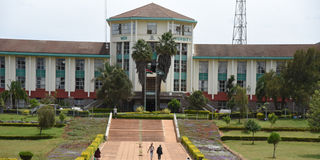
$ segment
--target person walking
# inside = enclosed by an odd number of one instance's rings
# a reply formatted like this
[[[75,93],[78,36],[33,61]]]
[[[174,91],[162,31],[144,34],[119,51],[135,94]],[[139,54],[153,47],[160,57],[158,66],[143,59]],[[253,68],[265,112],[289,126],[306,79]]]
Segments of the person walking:
[[[157,147],[158,160],[161,160],[161,155],[163,154],[161,145],[159,145],[158,149]]]
[[[94,158],[95,160],[99,160],[101,157],[101,153],[99,148],[98,147],[94,154]]]
[[[114,116],[114,118],[117,118],[117,109],[115,105],[113,110]]]
[[[150,160],[154,159],[153,158],[153,155],[154,147],[152,142],[148,149],[147,153],[150,152]]]

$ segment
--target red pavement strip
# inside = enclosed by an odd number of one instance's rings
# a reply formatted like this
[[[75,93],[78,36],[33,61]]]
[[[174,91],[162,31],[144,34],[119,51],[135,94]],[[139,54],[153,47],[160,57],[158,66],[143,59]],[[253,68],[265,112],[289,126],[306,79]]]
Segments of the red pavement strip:
[[[146,152],[151,143],[153,143],[155,147],[154,155],[153,156],[153,160],[157,160],[156,150],[159,145],[161,145],[163,150],[162,160],[185,160],[189,156],[181,144],[176,141],[176,137],[172,120],[155,120],[121,119],[113,119],[111,124],[108,141],[103,144],[101,151],[102,156],[102,160],[150,160],[150,154]]]

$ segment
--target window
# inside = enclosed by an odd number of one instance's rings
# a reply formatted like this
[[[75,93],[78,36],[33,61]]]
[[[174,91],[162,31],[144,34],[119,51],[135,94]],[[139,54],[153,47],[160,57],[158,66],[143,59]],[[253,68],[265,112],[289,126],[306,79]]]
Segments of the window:
[[[226,90],[226,80],[220,80],[218,81],[219,85],[219,92],[225,92]]]
[[[280,74],[282,70],[284,67],[285,63],[282,61],[277,61],[276,66],[277,64],[276,69],[276,73],[279,74]]]
[[[102,85],[102,81],[98,80],[96,80],[95,83],[95,89],[97,90],[101,88],[103,84]]]
[[[123,61],[124,65],[123,70],[128,71],[129,71],[129,58],[130,46],[129,42],[124,42],[124,63]]]
[[[221,73],[226,74],[227,72],[227,62],[225,61],[220,61],[219,64],[218,69],[218,73]]]
[[[76,78],[76,89],[81,89],[79,90],[84,89],[84,78]]]
[[[239,61],[237,67],[237,74],[246,74],[247,63],[243,61]]]
[[[85,63],[84,59],[76,59],[76,84],[75,88],[78,89],[84,89],[84,68],[85,64],[83,63]]]
[[[157,34],[157,23],[147,23],[147,34]]]
[[[124,59],[124,66],[123,70],[125,71],[129,71],[129,59]]]
[[[45,59],[43,58],[37,58],[36,61],[36,88],[44,89],[45,87],[45,72],[46,74],[45,67]]]
[[[181,54],[183,55],[187,55],[187,44],[186,43],[182,43],[182,50]]]
[[[264,74],[266,70],[266,63],[263,61],[258,61],[257,64],[257,74]]]
[[[183,25],[182,28],[182,35],[189,36],[193,35],[192,34],[192,26],[188,25]]]
[[[181,83],[181,91],[186,91],[186,80],[183,80],[182,78]]]
[[[121,24],[112,24],[112,35],[114,35],[121,34]]]
[[[199,90],[206,92],[208,91],[208,61],[200,61],[199,64]]]
[[[174,91],[179,91],[179,80],[175,79],[174,82]]]
[[[26,65],[25,61],[25,57],[17,57],[16,60],[16,80],[20,82],[21,83],[21,87],[24,88],[25,88],[25,65]]]
[[[218,101],[218,108],[222,109],[220,108],[226,108],[226,106],[227,102],[225,101]]]
[[[125,34],[131,34],[131,23],[126,23],[122,24],[112,24],[112,35]],[[132,23],[133,33],[135,33],[135,23]]]
[[[65,89],[65,59],[56,59],[56,89]]]
[[[124,42],[124,54],[129,54],[130,51],[130,47],[129,42]]]
[[[122,42],[117,42],[117,45],[116,54],[122,54]]]
[[[104,67],[103,60],[101,59],[95,59],[94,65],[95,77],[95,78],[99,77],[101,73],[100,74],[100,69],[103,69]],[[96,90],[101,88],[102,86],[102,81],[97,79],[95,81],[95,88]]]
[[[0,88],[5,88],[5,58],[6,57],[2,56],[0,58]]]
[[[124,23],[126,24],[122,24],[121,30],[122,29],[121,33],[124,34],[130,34],[131,32],[131,23]]]
[[[187,70],[187,61],[183,60],[181,62],[181,72],[186,72]]]
[[[174,72],[179,72],[180,64],[180,60],[174,60]]]
[[[156,50],[157,42],[148,42],[148,44],[149,44],[151,48],[153,53],[157,51]]]
[[[116,48],[117,60],[117,65],[120,67],[122,67],[122,42],[117,42]]]
[[[174,24],[174,30],[173,34],[178,35],[182,34],[181,33],[181,25],[179,24]]]
[[[246,81],[242,80],[237,80],[237,85],[239,85],[241,87],[245,88],[246,86]]]

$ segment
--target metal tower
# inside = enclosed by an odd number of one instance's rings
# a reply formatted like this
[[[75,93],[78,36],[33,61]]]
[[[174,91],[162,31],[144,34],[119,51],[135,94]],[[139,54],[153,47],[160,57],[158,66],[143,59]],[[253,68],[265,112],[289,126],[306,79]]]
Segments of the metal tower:
[[[236,0],[235,14],[234,21],[233,33],[232,44],[247,44],[247,30],[246,13],[246,0]]]

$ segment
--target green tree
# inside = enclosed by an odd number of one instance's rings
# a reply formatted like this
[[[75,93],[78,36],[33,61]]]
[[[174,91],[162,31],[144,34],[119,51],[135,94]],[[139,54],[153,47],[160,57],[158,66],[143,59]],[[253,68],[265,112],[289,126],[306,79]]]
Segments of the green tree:
[[[201,110],[203,106],[204,107],[207,104],[208,100],[203,94],[202,91],[196,91],[191,94],[191,95],[187,97],[187,101],[188,101],[190,105],[188,109],[192,109]]]
[[[166,82],[166,80],[171,64],[171,58],[172,56],[177,54],[177,45],[174,40],[174,38],[171,32],[167,32],[163,34],[162,34],[160,38],[159,39],[159,44],[156,48],[157,54],[158,54],[157,67],[157,75],[156,79],[157,93],[157,100],[158,98],[157,104],[158,102],[157,107],[161,106],[160,105],[160,100],[161,86],[161,82]]]
[[[152,51],[150,45],[143,40],[144,39],[139,39],[135,45],[133,47],[134,50],[132,54],[132,57],[136,64],[136,67],[138,75],[139,83],[141,84],[142,88],[142,99],[141,97],[142,102],[144,101],[145,91],[145,85],[146,71],[147,65],[152,59]]]
[[[178,101],[178,100],[174,98],[174,99],[171,100],[168,104],[168,108],[174,113],[180,112],[179,111],[180,105],[180,101]]]
[[[227,80],[226,90],[228,98],[227,107],[232,110],[236,104],[235,103],[233,96],[234,96],[236,91],[236,87],[234,83],[235,80],[234,75],[230,75],[232,76]]]
[[[42,134],[42,130],[44,129],[48,129],[53,127],[55,123],[55,117],[54,110],[52,106],[46,106],[39,108],[37,112],[38,116],[38,119],[40,131],[40,135]]]
[[[275,132],[272,132],[268,138],[267,141],[269,144],[273,144],[274,145],[273,154],[273,158],[276,158],[275,153],[277,144],[281,141],[281,138],[279,134]]]
[[[308,123],[311,129],[316,131],[320,131],[320,90],[315,90],[315,92],[312,96],[312,98],[310,102],[310,109],[308,115],[309,113]]]
[[[29,104],[30,102],[30,107],[33,108],[34,108],[40,105],[40,102],[36,99],[30,99]]]
[[[254,134],[261,129],[261,126],[255,121],[251,119],[249,120],[245,123],[245,128],[247,131],[252,133],[252,144],[254,144]]]
[[[28,102],[28,96],[25,90],[21,87],[21,83],[18,81],[11,81],[10,85],[8,86],[8,90],[7,90],[2,93],[2,97],[4,98],[4,101],[9,100],[11,101],[11,106],[13,106],[13,108],[16,108],[16,103],[17,105],[18,100],[26,100],[24,101]]]
[[[106,62],[104,69],[100,69],[101,75],[97,78],[102,81],[102,87],[97,91],[97,95],[98,99],[103,100],[106,104],[114,106],[114,105],[119,106],[121,106],[123,101],[128,101],[129,99],[132,95],[132,84],[125,72],[120,68],[116,66],[112,66],[107,63]]]
[[[46,94],[45,98],[42,98],[40,101],[41,104],[55,104],[56,101],[55,94],[50,94],[52,95]]]
[[[61,112],[59,115],[60,122],[63,123],[66,117],[64,113]]]
[[[284,68],[283,76],[286,82],[286,86],[289,90],[290,95],[299,107],[303,110],[310,104],[310,98],[314,92],[317,87],[317,83],[320,78],[320,51],[313,48],[311,48],[306,51],[302,50],[297,50],[292,61],[289,61],[285,69]]]
[[[239,119],[239,124],[240,122],[240,118],[244,118],[246,114],[248,119],[248,97],[246,93],[246,89],[242,87],[238,86],[236,88],[236,94],[234,96],[235,103],[237,104],[240,110],[240,113],[241,117],[240,116]]]
[[[221,119],[228,125],[229,125],[231,120],[230,116],[225,116]]]
[[[279,116],[275,115],[275,113],[272,113],[268,115],[268,119],[271,124],[271,127],[275,124],[278,119],[278,117]]]

